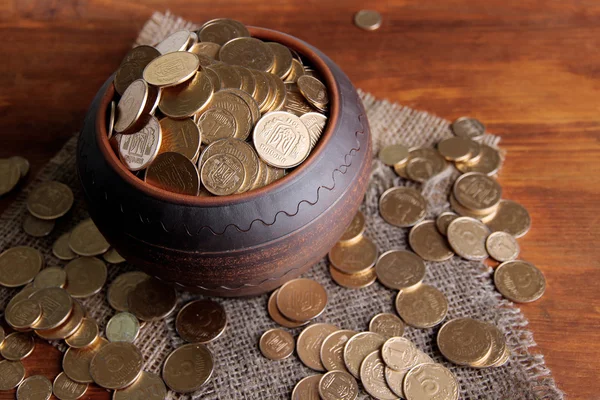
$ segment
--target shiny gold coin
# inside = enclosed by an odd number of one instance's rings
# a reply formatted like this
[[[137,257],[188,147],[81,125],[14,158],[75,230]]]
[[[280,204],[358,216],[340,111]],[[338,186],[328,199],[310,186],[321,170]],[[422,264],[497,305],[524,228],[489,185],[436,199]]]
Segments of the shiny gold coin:
[[[188,344],[180,347],[173,351],[167,358],[163,367],[162,376],[164,381],[170,389],[178,393],[190,393],[198,390],[209,380],[212,375],[214,367],[213,357],[210,351],[202,344]]]
[[[409,233],[409,242],[412,250],[424,260],[440,262],[451,258],[454,254],[449,247],[447,240],[444,236],[439,233],[433,220],[425,220],[414,226]]]
[[[437,217],[436,222],[436,226],[438,230],[442,235],[447,236],[447,229],[450,223],[455,220],[458,216],[457,214],[450,212],[444,212]]]
[[[389,166],[392,166],[396,164],[403,164],[408,160],[409,156],[409,150],[406,146],[399,144],[391,145],[385,147],[380,150],[378,157],[383,163]]]
[[[198,119],[197,125],[201,133],[202,143],[208,145],[220,139],[234,138],[237,130],[237,124],[235,116],[228,110],[216,107],[212,107],[201,113]]]
[[[358,398],[359,390],[358,384],[352,375],[344,371],[330,371],[321,377],[318,388],[320,397],[323,400],[354,400]]]
[[[463,206],[477,213],[486,214],[492,212],[496,207],[500,201],[502,193],[502,189],[495,179],[489,177],[483,174],[474,172],[461,175],[455,182],[453,186],[453,194],[457,201]]]
[[[248,103],[247,98],[252,99],[253,102],[256,103],[254,99],[253,99],[252,95],[256,90],[256,81],[253,73],[247,68],[240,66],[232,66],[238,73],[241,78],[241,86],[239,89],[231,88],[227,88],[227,90],[239,90],[245,95],[244,100]],[[259,118],[254,118],[254,124],[258,119]],[[256,104],[256,110],[258,113],[258,105]],[[260,117],[260,112],[257,116]]]
[[[186,30],[181,30],[171,34],[158,43],[155,47],[161,54],[166,54],[168,53],[187,50],[195,41],[192,33]]]
[[[128,303],[129,311],[142,321],[153,321],[165,318],[173,312],[176,306],[177,299],[175,289],[171,286],[155,278],[149,278],[137,284],[135,288],[130,293],[128,297]]]
[[[232,155],[221,153],[212,156],[204,161],[201,171],[201,179],[204,187],[213,194],[221,196],[230,195],[236,193],[244,183],[245,177],[245,168],[241,161]]]
[[[324,111],[328,105],[329,101],[327,89],[323,83],[314,77],[307,75],[302,75],[297,80],[297,84],[300,91],[311,105],[315,106],[318,109]]]
[[[384,220],[392,225],[400,227],[409,227],[418,223],[424,219],[427,207],[427,203],[423,196],[416,190],[412,188],[402,187],[393,187],[384,192],[380,198],[379,205],[379,211]]]
[[[437,146],[439,152],[446,160],[456,162],[460,162],[468,160],[471,158],[471,144],[472,140],[467,138],[461,137],[453,137],[440,141]]]
[[[308,156],[310,152],[310,136],[307,128],[297,116],[286,112],[278,111],[266,114],[259,120],[254,129],[253,138],[257,153],[266,163],[272,166],[280,168],[290,168],[298,165],[304,161]],[[297,144],[292,148],[277,146],[279,135],[283,135],[281,140],[285,140]]]
[[[469,143],[470,150],[470,154],[468,159],[463,162],[463,163],[472,164],[478,163],[482,156],[481,145],[480,143],[474,140],[469,140],[468,145]]]
[[[39,375],[35,375],[27,378],[20,384],[17,390],[16,396],[17,400],[47,400],[51,397],[52,393],[52,384],[46,377]]]
[[[374,266],[377,259],[378,251],[376,245],[369,238],[362,236],[357,242],[350,245],[345,245],[338,243],[329,251],[329,260],[336,269],[347,274],[353,274],[366,271]]]
[[[210,42],[200,42],[191,46],[188,51],[193,53],[197,55],[204,55],[216,60],[218,58],[218,54],[221,47],[219,44]]]
[[[204,162],[216,154],[227,154],[232,156],[242,163],[244,170],[244,181],[236,193],[241,193],[250,189],[258,174],[259,166],[259,158],[252,146],[241,140],[228,138],[213,143],[206,148],[202,153],[200,162],[203,166]]]
[[[406,375],[403,386],[405,395],[408,400],[419,399],[459,400],[459,387],[455,377],[448,369],[439,364],[435,364],[425,363],[417,366],[410,370]],[[431,385],[430,382],[435,382],[435,385]]]
[[[300,322],[293,321],[283,316],[277,307],[277,296],[279,288],[270,295],[268,302],[268,312],[271,318],[278,324],[284,327],[289,328],[295,328],[306,325],[310,321]]]
[[[68,261],[73,259],[77,257],[77,254],[70,249],[69,244],[70,232],[62,235],[54,242],[52,249],[53,255],[61,260],[65,260]]]
[[[200,178],[194,163],[183,154],[176,152],[166,152],[158,155],[151,165],[147,168],[144,180],[151,185],[175,193],[197,196],[200,186]]]
[[[124,389],[118,390],[113,393],[112,400],[162,400],[167,398],[167,390],[165,384],[159,375],[143,371],[138,378],[133,384]]]
[[[323,132],[327,123],[327,117],[319,113],[315,112],[308,112],[300,116],[300,121],[307,127],[309,134],[311,142],[311,149],[315,147]],[[286,99],[286,105],[290,103],[288,103],[289,96]]]
[[[270,329],[263,334],[260,339],[259,346],[260,350],[264,357],[276,361],[285,359],[293,354],[295,346],[294,337],[289,333],[281,329]]]
[[[43,269],[38,273],[34,279],[33,284],[36,289],[41,289],[51,287],[58,287],[62,288],[66,285],[67,275],[64,269],[60,267],[48,267]]]
[[[395,289],[399,290],[413,287],[420,284],[425,276],[426,269],[425,264],[421,258],[412,252],[400,250],[391,250],[381,255],[376,264],[375,268],[379,281],[385,286],[391,289]]]
[[[115,390],[124,388],[132,384],[142,372],[143,362],[143,357],[139,349],[134,344],[123,342],[107,343],[95,354],[90,363],[90,374],[95,383],[102,387]]]
[[[332,279],[339,285],[346,288],[351,289],[359,289],[367,287],[374,283],[377,279],[375,268],[372,267],[364,271],[357,273],[347,274],[336,269],[333,265],[329,265],[329,269]]]
[[[0,360],[0,390],[5,391],[13,389],[19,385],[23,380],[25,376],[25,369],[20,361],[16,361]]]
[[[361,365],[360,372],[360,378],[364,388],[370,395],[379,400],[398,400],[398,398],[391,390],[387,384],[385,377],[385,365],[379,351],[377,350],[367,355]]]
[[[69,246],[74,253],[83,256],[95,256],[105,253],[110,248],[109,244],[100,232],[92,220],[88,218],[77,225],[72,232],[69,239]]]
[[[252,112],[249,105],[240,97],[230,92],[224,91],[218,91],[213,97],[210,104],[210,108],[220,108],[229,111],[234,116],[236,124],[234,137],[241,140],[246,140],[248,137],[252,128],[253,122]]]
[[[30,193],[27,199],[27,208],[32,215],[38,218],[46,220],[59,218],[67,213],[73,205],[74,199],[73,193],[67,185],[56,181],[48,181],[37,185]]]
[[[139,334],[140,328],[139,322],[133,314],[126,312],[121,312],[114,315],[108,322],[105,330],[107,339],[111,342],[124,342],[133,343]]]
[[[318,389],[320,381],[323,375],[320,374],[309,376],[304,378],[297,383],[293,390],[291,398],[293,400],[320,400],[320,397]]]
[[[401,337],[392,337],[383,344],[381,351],[381,356],[386,366],[398,371],[411,368],[417,364],[418,358],[418,350],[411,340]]]
[[[73,301],[73,309],[66,321],[56,328],[45,330],[35,330],[36,334],[40,337],[47,340],[55,340],[64,339],[75,333],[81,325],[85,316],[86,312],[78,301]]]
[[[279,43],[273,42],[269,42],[265,43],[271,50],[275,58],[275,62],[273,68],[271,72],[283,79],[291,72],[292,68],[292,64],[293,58],[289,48]]]
[[[509,361],[511,353],[510,354],[510,350],[508,346],[504,346],[504,351],[501,358],[494,364],[490,366],[496,367],[500,367],[503,366]]]
[[[35,324],[33,328],[37,330],[44,330],[57,328],[67,320],[73,309],[73,301],[70,295],[62,288],[53,287],[37,290],[30,295],[29,299],[39,303],[42,309],[42,316]]]
[[[0,254],[0,285],[7,287],[17,287],[25,285],[33,280],[44,264],[44,260],[41,253],[37,250],[31,247],[25,246],[17,246],[6,250]]]
[[[179,312],[176,319],[176,328],[177,332],[182,339],[191,343],[208,343],[213,341],[222,335],[227,325],[227,315],[223,306],[216,302],[208,299],[203,300],[198,300],[187,303]]]
[[[502,231],[510,234],[517,238],[524,236],[529,230],[531,226],[531,219],[527,210],[520,204],[510,200],[501,200],[498,206],[496,213],[488,219],[483,222],[494,232],[498,231]]]
[[[496,260],[500,262],[510,261],[514,260],[518,257],[520,250],[519,244],[513,236],[508,233],[499,231],[501,232],[495,232],[489,235],[486,240],[486,248],[489,255]]]
[[[177,51],[165,54],[151,61],[145,68],[143,72],[143,78],[149,84],[159,87],[168,87],[180,84],[192,78],[197,72],[199,65],[199,58],[195,54],[183,51]]]
[[[105,263],[101,260],[95,257],[80,257],[69,262],[64,269],[67,275],[68,284],[66,288],[67,292],[74,298],[84,298],[89,297],[99,292],[105,284],[107,277],[107,269]]]
[[[134,132],[142,127],[145,122],[145,118],[141,118],[143,111],[148,103],[149,93],[149,88],[147,83],[142,79],[137,79],[127,87],[117,105],[117,118],[114,125],[114,131],[118,133],[129,133]]]
[[[101,348],[107,345],[109,341],[99,336],[94,343],[84,348],[68,348],[63,357],[62,367],[66,375],[72,380],[79,383],[93,383],[94,381],[90,374],[90,364],[95,355],[99,352]]]
[[[364,30],[373,31],[379,29],[382,23],[382,17],[380,13],[376,11],[372,10],[361,10],[355,14],[354,18],[354,22],[356,26]]]
[[[469,161],[455,164],[458,170],[464,173],[473,172],[483,173],[489,176],[495,175],[500,169],[502,162],[501,156],[497,150],[485,144],[481,144],[481,156],[477,161],[471,162]]]
[[[449,224],[447,232],[448,240],[453,250],[460,256],[468,260],[483,260],[488,257],[486,246],[486,240],[489,234],[489,230],[482,222],[470,217],[459,217]]]
[[[269,96],[270,93],[269,88],[269,80],[264,73],[254,70],[250,70],[255,80],[255,91],[253,97],[257,103],[262,114],[268,109],[270,97]]]
[[[512,301],[518,303],[525,303],[532,302],[540,298],[544,294],[546,287],[546,281],[544,276],[540,270],[535,266],[528,262],[520,260],[506,261],[496,268],[494,275],[494,282],[497,289],[503,296]]]
[[[365,357],[374,351],[379,351],[386,340],[383,336],[373,332],[362,332],[355,335],[349,339],[344,348],[343,355],[345,365],[349,372],[356,378],[360,378],[360,367]]]
[[[445,323],[439,331],[437,338],[437,344],[440,351],[445,358],[458,365],[471,365],[479,363],[485,360],[490,354],[493,342],[491,335],[482,322],[469,318],[458,318]]]
[[[302,64],[298,60],[294,58],[292,61],[292,68],[289,74],[284,78],[286,83],[296,83],[298,78],[303,75],[305,74],[304,68],[303,68]]]
[[[17,330],[29,330],[41,318],[42,312],[41,306],[36,302],[27,298],[26,300],[22,300],[13,305],[10,309],[5,312],[5,320],[11,327]]]
[[[107,252],[103,254],[103,258],[107,263],[114,264],[118,264],[122,263],[126,261],[114,248],[110,248]]]
[[[201,135],[198,126],[189,118],[178,120],[167,117],[160,120],[159,123],[161,127],[162,139],[159,151],[159,155],[168,152],[174,152],[182,154],[190,160],[196,160],[199,155],[201,140]]]
[[[45,220],[35,217],[30,214],[26,214],[23,221],[23,230],[29,235],[38,238],[44,237],[49,235],[53,231],[55,224],[55,220]]]
[[[217,63],[204,67],[204,70],[210,70],[214,72],[218,77],[220,82],[220,89],[230,88],[241,89],[243,85],[242,77],[234,66],[222,63]],[[213,104],[211,101],[211,106]]]
[[[320,353],[320,357],[322,364],[327,371],[333,371],[335,370],[347,372],[347,369],[344,363],[343,352],[345,345],[350,338],[357,334],[357,332],[350,330],[338,330],[328,335],[324,340],[321,346]]]
[[[161,145],[162,137],[161,127],[157,118],[151,115],[141,129],[131,134],[124,135],[119,142],[119,156],[124,165],[131,171],[139,171],[144,169],[152,163],[157,155]],[[139,146],[144,143],[144,151],[140,153]]]
[[[235,95],[243,100],[249,108],[251,112],[252,124],[255,124],[260,119],[261,115],[260,110],[258,105],[251,95],[247,92],[240,89],[229,88],[222,90],[226,93],[230,93]],[[249,76],[254,79],[250,71],[242,67],[238,67],[238,69],[247,71]],[[246,140],[241,138],[238,139]]]
[[[94,320],[89,318],[83,318],[80,326],[72,335],[65,338],[65,341],[68,346],[74,348],[84,348],[93,344],[98,337],[99,330],[98,326]]]
[[[266,72],[271,70],[275,63],[275,55],[270,47],[265,43],[258,39],[249,37],[242,37],[233,39],[222,45],[218,56],[221,61],[231,65],[239,65],[244,67]]]
[[[277,296],[277,305],[279,310],[285,317],[297,322],[311,320],[322,314],[328,302],[327,293],[321,284],[311,279],[300,278],[289,281],[280,287]]]
[[[214,89],[209,75],[202,71],[198,71],[192,78],[178,85],[163,89],[159,107],[162,113],[170,117],[179,119],[189,117],[205,109],[208,105],[213,95]]]
[[[374,316],[371,320],[369,324],[369,331],[380,334],[387,339],[394,337],[402,337],[405,329],[405,326],[401,319],[396,316],[396,315],[388,313],[381,313]]]
[[[133,271],[131,272],[127,272],[120,275],[112,282],[107,291],[107,300],[112,308],[118,311],[129,311],[128,297],[138,284],[150,278],[148,275],[139,271]]]
[[[396,371],[388,367],[385,367],[384,371],[386,383],[390,389],[394,394],[404,400],[406,397],[403,390],[403,382],[406,375],[410,369],[405,369],[400,371]]]
[[[303,330],[298,337],[297,342],[297,350],[298,356],[304,365],[316,371],[325,371],[325,368],[322,363],[320,355],[321,348],[324,340],[332,333],[340,329],[334,325],[323,323],[316,323],[310,325]]]
[[[474,118],[466,117],[461,117],[454,121],[451,126],[452,130],[456,136],[466,138],[474,139],[479,138],[485,134],[486,130],[485,126],[478,120]]]
[[[0,196],[12,191],[19,181],[20,177],[21,177],[19,168],[17,164],[13,162],[9,159],[0,159]]]
[[[114,83],[115,89],[120,95],[123,95],[129,85],[134,81],[142,78],[144,68],[154,59],[160,56],[161,53],[158,50],[151,46],[142,45],[131,49],[125,57],[118,69],[115,75]]]
[[[352,244],[359,240],[362,236],[365,229],[365,220],[364,216],[362,212],[358,211],[355,215],[353,219],[340,238],[339,241],[342,244]]]
[[[1,348],[0,349],[0,354],[5,359],[11,361],[17,361],[22,360],[30,355],[33,351],[35,347],[35,342],[33,337],[29,333],[15,332],[6,336]]]
[[[397,312],[405,323],[416,328],[426,329],[437,325],[443,321],[446,316],[448,309],[448,303],[444,294],[437,289],[428,285],[423,284],[410,291],[400,291],[396,298],[395,304]]]
[[[62,371],[55,379],[53,385],[53,394],[60,400],[75,400],[79,399],[84,396],[88,388],[87,384],[78,383],[72,380]]]
[[[492,343],[491,350],[487,357],[479,362],[475,364],[471,364],[472,367],[487,368],[497,366],[498,363],[502,363],[506,355],[507,347],[504,334],[495,326],[489,323],[479,321],[480,323],[489,333],[491,338]]]
[[[198,32],[198,36],[201,42],[210,42],[222,45],[233,39],[240,37],[249,37],[250,35],[245,26],[241,23],[235,20],[223,18],[219,18],[206,22]]]
[[[273,103],[269,107],[268,112],[276,111],[280,111],[284,108],[286,101],[287,95],[286,90],[286,86],[280,78],[274,74],[270,73],[265,73],[270,82],[270,88],[274,93]]]

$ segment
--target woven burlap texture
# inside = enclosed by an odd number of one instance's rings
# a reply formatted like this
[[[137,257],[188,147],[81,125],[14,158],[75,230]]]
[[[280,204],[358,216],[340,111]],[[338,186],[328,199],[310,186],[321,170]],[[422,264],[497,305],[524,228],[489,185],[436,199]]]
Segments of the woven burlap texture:
[[[563,399],[563,394],[556,386],[542,356],[528,351],[535,345],[532,334],[526,329],[527,321],[518,308],[498,295],[494,288],[491,276],[492,270],[479,262],[471,262],[454,257],[442,263],[428,263],[425,282],[438,288],[447,296],[449,304],[448,319],[468,316],[494,323],[504,332],[511,351],[510,363],[500,368],[482,370],[458,367],[445,361],[436,348],[435,340],[438,329],[407,329],[405,335],[421,349],[452,370],[459,380],[462,399]],[[278,363],[262,357],[257,346],[260,335],[266,330],[277,326],[269,317],[267,311],[267,295],[246,299],[220,299],[228,314],[228,326],[225,334],[209,346],[214,355],[216,366],[212,379],[201,391],[190,396],[180,396],[170,392],[168,399],[288,399],[294,386],[301,378],[316,373],[302,365],[296,355]],[[43,253],[49,266],[65,264],[52,255],[51,247],[56,238],[72,229],[75,224],[87,216],[75,168],[76,137],[73,137],[47,165],[29,186],[21,189],[21,193],[0,219],[0,250],[19,245],[33,246]],[[393,249],[408,249],[407,230],[384,223],[378,212],[378,198],[387,188],[400,185],[419,187],[429,201],[428,217],[432,218],[449,207],[447,194],[451,183],[458,173],[451,167],[424,186],[410,183],[396,176],[392,169],[373,159],[371,180],[362,209],[367,221],[366,236],[374,240],[381,252]],[[409,146],[432,146],[440,140],[451,135],[448,121],[429,114],[380,100],[361,92],[371,128],[374,155],[385,145],[399,143]],[[396,293],[377,283],[360,290],[345,289],[332,282],[325,259],[304,276],[322,283],[330,296],[326,312],[316,321],[332,323],[344,329],[367,330],[369,320],[377,313],[394,312],[393,303]],[[49,237],[38,239],[27,236],[22,229],[22,221],[26,212],[26,197],[31,188],[46,180],[58,180],[73,188],[76,200],[72,211],[58,221],[55,229]],[[175,333],[173,315],[165,320],[145,325],[135,343],[144,353],[146,371],[159,373],[167,355],[184,342]],[[137,44],[153,44],[171,32],[194,25],[169,14],[155,13],[140,34]],[[102,292],[83,301],[89,315],[97,320],[102,332],[113,312],[106,300],[106,286]],[[119,274],[132,268],[127,265],[109,266],[109,283]],[[0,305],[3,309],[9,299],[17,291],[1,288]],[[187,293],[179,293],[178,309],[186,302],[199,296]],[[483,141],[495,146],[500,138],[487,134]],[[57,348],[64,350],[65,344],[56,341]],[[362,392],[359,398],[365,399],[370,397]],[[292,332],[296,336],[299,329]]]

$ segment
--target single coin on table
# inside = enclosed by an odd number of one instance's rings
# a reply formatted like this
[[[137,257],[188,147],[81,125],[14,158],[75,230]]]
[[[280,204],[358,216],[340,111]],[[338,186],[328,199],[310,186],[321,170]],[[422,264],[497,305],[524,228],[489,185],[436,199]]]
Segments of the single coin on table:
[[[19,361],[0,360],[0,390],[5,391],[13,389],[19,385],[23,380],[25,376],[26,371],[21,362]]]
[[[69,245],[70,231],[60,236],[54,243],[52,249],[54,256],[61,260],[69,261],[79,256],[70,249]]]
[[[382,359],[380,352],[376,350],[367,355],[361,365],[360,370],[360,378],[364,388],[370,395],[379,400],[399,400],[389,387],[385,378],[385,364]]]
[[[329,266],[329,271],[333,280],[339,285],[346,288],[351,289],[359,289],[367,287],[373,284],[377,279],[376,271],[374,267],[368,269],[357,273],[349,274],[340,271],[332,265]]]
[[[35,186],[27,198],[27,208],[32,215],[38,218],[46,220],[52,220],[60,217],[66,214],[72,207],[74,200],[74,196],[72,190],[65,184],[55,181],[48,181]]]
[[[5,320],[13,329],[20,330],[30,330],[42,316],[42,310],[40,304],[30,299],[25,299],[16,303],[9,309],[5,311]]]
[[[278,324],[284,327],[291,328],[296,328],[308,324],[310,321],[299,322],[293,321],[289,319],[282,315],[277,306],[277,296],[279,289],[276,289],[270,296],[268,302],[268,312],[271,318]]]
[[[381,26],[382,22],[382,17],[380,13],[376,11],[372,10],[361,10],[354,15],[354,21],[355,25],[364,30],[371,31],[377,30]]]
[[[397,164],[401,164],[406,162],[409,157],[409,150],[406,146],[399,144],[391,145],[382,148],[379,153],[378,157],[383,163],[389,166],[393,166]]]
[[[134,290],[137,285],[150,277],[143,272],[139,271],[130,271],[117,276],[110,285],[107,292],[107,298],[108,302],[112,308],[118,311],[129,311],[128,298],[130,292]]]
[[[447,229],[450,223],[460,216],[452,212],[445,212],[441,214],[436,218],[436,226],[438,230],[442,235],[447,236]]]
[[[328,335],[324,340],[321,346],[320,353],[321,362],[327,371],[339,370],[342,371],[347,371],[343,358],[343,349],[348,340],[358,332],[351,330],[338,330]]]
[[[298,337],[296,346],[298,355],[303,364],[312,369],[318,371],[326,371],[321,360],[320,351],[324,340],[332,333],[340,329],[334,325],[323,323],[316,323],[310,325],[303,330]]]
[[[486,248],[486,240],[490,232],[487,226],[480,221],[470,217],[459,217],[450,223],[447,230],[448,242],[456,254],[468,260],[484,260],[489,256]]]
[[[193,301],[185,305],[179,312],[176,319],[176,328],[177,332],[182,339],[191,343],[208,343],[213,341],[222,335],[225,330],[227,323],[227,315],[222,305],[212,300],[207,299]]]
[[[36,289],[41,289],[51,287],[57,287],[62,288],[66,285],[67,277],[67,273],[63,268],[54,266],[55,267],[47,267],[43,269],[38,273],[34,279],[33,284]]]
[[[133,314],[126,312],[119,312],[112,317],[108,322],[105,330],[107,339],[111,342],[126,342],[133,343],[139,334],[140,328],[139,322]]]
[[[471,318],[458,318],[445,323],[440,329],[437,336],[437,344],[440,351],[445,358],[458,365],[477,365],[485,361],[490,354],[492,349],[493,341],[491,334],[482,322]]]
[[[417,363],[418,357],[418,350],[411,340],[401,337],[392,337],[383,344],[381,351],[381,356],[386,366],[398,371],[411,368]]]
[[[347,274],[356,274],[367,270],[373,267],[377,260],[378,251],[377,247],[373,241],[363,235],[359,240],[349,245],[345,245],[341,243],[337,243],[329,252],[328,256],[331,263],[338,270]]]
[[[72,232],[69,239],[69,246],[73,252],[81,256],[95,256],[105,253],[110,247],[110,245],[102,235],[92,220],[88,218],[77,225]]]
[[[197,343],[183,345],[172,352],[167,358],[163,366],[162,377],[167,386],[172,390],[178,393],[191,393],[198,390],[209,380],[213,373],[214,365],[212,354],[205,345]]]
[[[73,298],[84,298],[89,297],[99,292],[105,284],[107,277],[107,269],[105,263],[101,260],[95,257],[80,257],[69,262],[64,269],[67,275],[67,280],[68,284],[66,290]]]
[[[79,399],[84,396],[88,388],[88,384],[82,383],[78,383],[72,380],[62,371],[55,379],[53,383],[53,394],[60,400],[75,400]]]
[[[261,336],[259,343],[259,348],[264,357],[276,361],[285,359],[293,354],[295,346],[294,338],[290,333],[281,329],[270,329]]]
[[[506,232],[498,231],[499,232],[494,232],[489,235],[486,240],[486,248],[489,255],[494,259],[500,262],[512,261],[518,257],[520,250],[519,244],[513,236]]]
[[[422,283],[421,285],[410,291],[400,291],[397,296],[395,304],[397,312],[405,323],[416,328],[430,328],[441,323],[446,316],[448,309],[448,303],[444,294],[434,287]]]
[[[322,314],[326,307],[328,300],[327,293],[321,284],[311,279],[301,278],[289,281],[280,287],[277,296],[277,305],[279,310],[285,317],[297,322],[311,320]]]
[[[42,316],[35,324],[33,328],[37,330],[44,330],[56,328],[65,322],[73,311],[73,300],[69,294],[62,288],[53,287],[38,290],[32,293],[29,298],[30,299],[40,304],[42,311]]]
[[[357,383],[353,376],[344,371],[330,371],[321,377],[318,388],[318,392],[322,400],[353,400],[357,399],[359,392],[359,388]]]
[[[419,223],[412,228],[409,234],[409,243],[413,251],[423,259],[429,261],[441,262],[451,258],[454,254],[449,246],[446,238],[437,230],[435,222],[432,220],[426,220]]]
[[[318,374],[310,376],[304,378],[297,383],[293,390],[291,398],[293,400],[320,400],[319,389],[319,385],[320,381],[323,376],[322,374]]]
[[[123,342],[115,342],[106,344],[95,354],[90,363],[90,374],[95,383],[104,388],[116,390],[124,388],[132,384],[141,373],[143,365],[143,357],[140,350],[134,344]]]
[[[31,355],[35,347],[34,337],[27,333],[18,332],[14,332],[8,335],[7,335],[0,349],[0,354],[5,359],[11,361],[19,361]]]
[[[353,219],[340,238],[338,242],[344,245],[353,244],[361,238],[363,233],[365,229],[365,218],[362,212],[358,211],[355,215]]]
[[[177,297],[175,289],[171,286],[155,278],[151,277],[137,284],[135,288],[129,293],[128,300],[129,311],[142,321],[153,321],[165,318],[175,310],[177,302]]]
[[[167,394],[167,390],[165,384],[159,375],[143,371],[138,378],[133,384],[124,389],[116,390],[113,395],[112,400],[135,400],[139,399],[148,400],[162,400],[166,398]]]
[[[56,328],[45,330],[41,330],[39,329],[35,331],[38,336],[47,340],[55,340],[64,339],[75,333],[81,325],[85,316],[85,310],[77,300],[73,300],[73,309],[66,321]]]
[[[403,322],[400,318],[393,314],[387,313],[381,313],[374,316],[371,320],[369,324],[369,331],[380,334],[381,335],[388,339],[392,337],[400,337],[404,334],[405,326]]]
[[[422,258],[411,252],[402,250],[390,250],[380,256],[376,264],[375,268],[379,281],[388,288],[397,290],[406,289],[419,285],[425,277],[426,267]]]
[[[407,399],[425,399],[438,398],[442,400],[458,400],[459,396],[459,387],[455,377],[449,370],[440,364],[426,363],[418,365],[409,371],[405,377],[403,387],[405,395]],[[430,382],[435,382],[435,385],[430,385]]]
[[[506,261],[496,268],[494,275],[494,282],[497,289],[502,295],[513,302],[522,303],[532,302],[538,299],[544,294],[546,287],[546,281],[544,276],[540,270],[534,265],[528,262],[520,260]]]
[[[379,351],[386,340],[386,338],[378,333],[370,332],[362,332],[355,335],[349,339],[344,348],[343,355],[345,365],[349,372],[356,378],[360,378],[360,367],[366,356],[374,351]]]
[[[491,350],[487,357],[476,364],[471,364],[472,367],[481,368],[497,367],[503,365],[508,359],[509,351],[504,334],[495,326],[493,324],[480,321],[484,329],[488,331],[491,336],[492,342]]]
[[[107,340],[99,336],[94,342],[94,343],[84,348],[68,348],[63,357],[62,364],[63,372],[72,380],[79,383],[93,383],[94,381],[90,374],[90,364],[95,355],[99,352],[101,348],[108,344]]]
[[[25,246],[18,246],[7,249],[0,254],[0,285],[7,287],[17,287],[25,285],[33,280],[44,264],[44,260],[42,254],[37,250],[31,247]]]
[[[126,261],[114,248],[110,248],[107,252],[103,254],[103,258],[107,263],[114,264],[118,264],[122,263]]]
[[[490,218],[485,220],[485,224],[489,227],[492,232],[501,231],[511,234],[516,238],[519,238],[525,235],[529,230],[531,226],[531,219],[527,210],[519,203],[509,200],[501,200],[495,213]]]
[[[84,348],[93,344],[98,337],[99,331],[98,326],[94,320],[89,318],[83,318],[82,322],[78,329],[70,336],[64,339],[67,345],[72,348]]]
[[[51,397],[53,388],[52,384],[46,377],[39,375],[35,375],[27,378],[20,384],[17,390],[16,396],[18,400],[47,400]]]
[[[382,217],[385,221],[392,225],[400,227],[411,227],[418,223],[424,219],[427,207],[427,203],[423,196],[416,190],[412,188],[402,187],[393,187],[384,192],[381,196],[379,202],[379,210]]]
[[[26,214],[23,220],[23,230],[29,235],[33,237],[39,238],[47,236],[52,232],[55,226],[55,220],[45,220],[37,218],[30,214]]]

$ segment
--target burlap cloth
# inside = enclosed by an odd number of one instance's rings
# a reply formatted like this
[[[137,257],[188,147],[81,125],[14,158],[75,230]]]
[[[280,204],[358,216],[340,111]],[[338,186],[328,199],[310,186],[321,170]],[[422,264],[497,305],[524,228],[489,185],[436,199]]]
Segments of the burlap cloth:
[[[442,263],[429,263],[425,281],[444,292],[449,302],[448,318],[468,316],[495,323],[505,334],[512,353],[509,363],[501,368],[481,370],[454,366],[443,359],[435,345],[437,329],[407,329],[405,335],[421,349],[452,370],[459,380],[462,399],[563,399],[563,394],[556,386],[542,355],[529,353],[535,344],[523,314],[495,291],[491,276],[492,270],[479,262],[471,262],[455,257]],[[278,326],[269,317],[267,311],[267,295],[246,299],[220,299],[228,314],[229,323],[225,334],[209,346],[214,355],[216,366],[212,379],[201,391],[191,396],[168,395],[173,399],[288,399],[294,386],[301,378],[316,373],[303,366],[296,356],[276,363],[261,356],[257,346],[260,335],[266,330]],[[0,251],[16,245],[28,245],[40,249],[46,258],[47,265],[65,265],[51,254],[51,246],[56,238],[87,216],[76,174],[75,161],[76,137],[72,137],[29,186],[23,189],[17,199],[0,218]],[[441,139],[451,135],[448,121],[429,114],[376,99],[369,94],[361,92],[371,127],[374,155],[384,145],[399,143],[409,146],[432,146]],[[330,278],[326,260],[322,260],[306,276],[323,284],[329,295],[329,305],[318,321],[332,323],[341,328],[366,331],[371,317],[380,312],[393,312],[393,301],[396,293],[376,283],[362,290],[349,290],[336,285]],[[31,188],[46,180],[56,180],[68,184],[73,190],[76,200],[72,211],[58,222],[54,231],[48,238],[36,239],[23,233],[22,220],[27,211],[25,201]],[[378,212],[378,200],[382,192],[391,186],[412,184],[396,176],[392,169],[373,159],[371,180],[362,209],[367,218],[366,235],[374,240],[381,252],[393,249],[408,249],[407,230],[391,226],[383,221]],[[135,342],[144,353],[146,370],[159,374],[164,360],[172,350],[183,343],[174,330],[174,315],[165,320],[146,325]],[[428,216],[432,218],[449,207],[446,194],[457,172],[449,167],[445,172],[421,188],[429,202]],[[152,44],[171,32],[183,27],[194,28],[192,24],[168,14],[155,13],[140,34],[137,44]],[[102,292],[83,301],[89,314],[99,322],[102,332],[113,311],[106,301],[106,287]],[[0,307],[4,308],[8,300],[16,291],[2,288],[0,292]],[[131,268],[126,265],[110,266],[109,280]],[[178,306],[197,296],[180,292]],[[500,138],[486,134],[485,143],[496,145]],[[58,348],[64,350],[64,344],[56,342]],[[370,398],[363,392],[361,399]]]

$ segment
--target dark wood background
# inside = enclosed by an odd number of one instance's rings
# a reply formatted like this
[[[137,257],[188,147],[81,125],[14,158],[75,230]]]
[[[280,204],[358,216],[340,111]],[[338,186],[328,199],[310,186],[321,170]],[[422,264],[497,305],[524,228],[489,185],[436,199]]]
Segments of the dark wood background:
[[[33,176],[80,126],[87,107],[99,86],[117,67],[142,26],[154,10],[169,10],[197,23],[217,17],[231,17],[249,24],[285,31],[319,47],[343,68],[357,86],[378,96],[451,119],[468,114],[485,121],[490,131],[500,135],[508,156],[500,179],[506,197],[524,204],[532,214],[533,228],[520,242],[523,258],[536,264],[545,273],[549,286],[543,299],[523,307],[538,346],[534,352],[542,352],[558,384],[571,399],[599,399],[600,343],[600,264],[598,251],[600,206],[600,2],[581,0],[542,1],[466,0],[359,1],[355,0],[285,0],[276,2],[191,0],[4,0],[0,7],[0,157],[22,154],[33,163]],[[40,341],[33,356],[24,361],[29,374],[41,373],[53,379],[61,367],[58,351]],[[381,30],[366,33],[352,25],[353,14],[364,7],[380,10],[384,19]],[[85,398],[108,399],[108,392],[94,387]],[[14,198],[14,193],[0,200],[1,210]],[[0,394],[1,399],[15,396]]]

